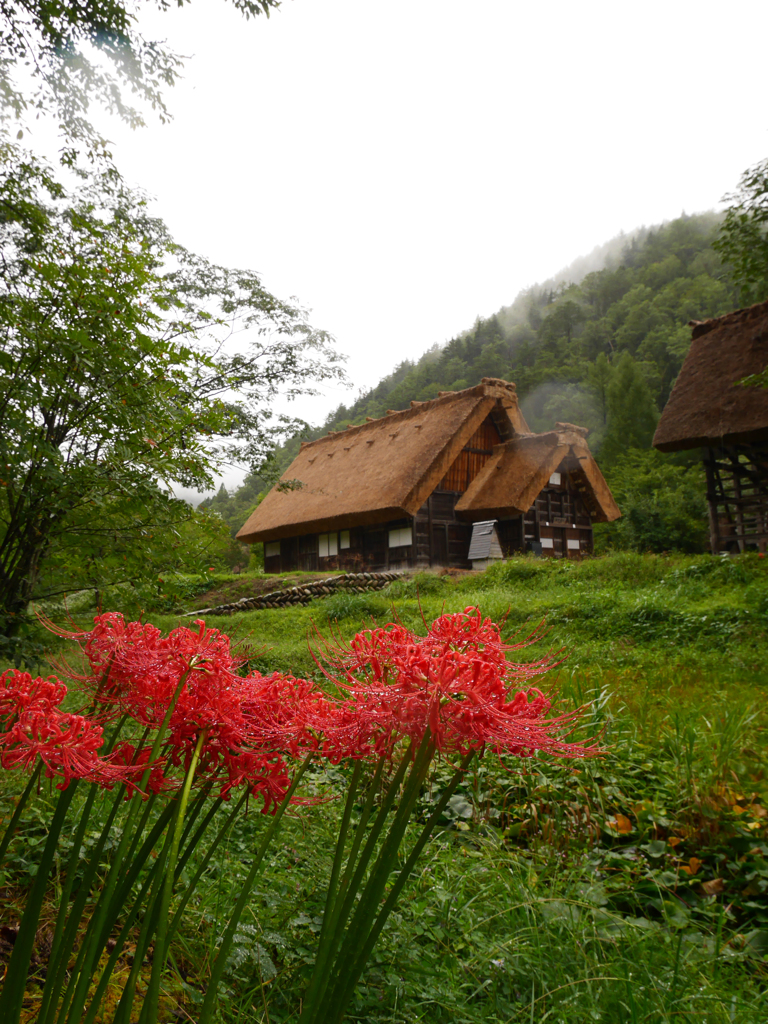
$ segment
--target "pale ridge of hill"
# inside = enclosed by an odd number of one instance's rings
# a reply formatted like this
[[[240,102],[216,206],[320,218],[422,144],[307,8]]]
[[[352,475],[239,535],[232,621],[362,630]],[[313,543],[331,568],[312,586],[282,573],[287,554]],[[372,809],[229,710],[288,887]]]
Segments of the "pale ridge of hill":
[[[547,292],[555,290],[562,284],[580,284],[587,275],[615,265],[621,260],[625,250],[631,251],[642,245],[649,232],[661,228],[666,222],[649,229],[644,225],[628,233],[622,232],[603,244],[597,245],[588,254],[577,257],[569,264],[541,283],[538,282],[521,290],[510,305],[502,306],[497,314],[504,327],[508,329],[525,320],[526,310],[526,299],[534,292]]]

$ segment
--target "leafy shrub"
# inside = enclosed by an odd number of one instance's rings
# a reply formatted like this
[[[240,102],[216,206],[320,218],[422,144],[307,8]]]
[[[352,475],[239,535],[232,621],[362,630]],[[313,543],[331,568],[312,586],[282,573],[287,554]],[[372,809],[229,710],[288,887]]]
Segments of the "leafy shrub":
[[[654,449],[642,450],[627,450],[612,468],[608,481],[623,517],[611,524],[595,524],[595,548],[601,552],[611,548],[639,551],[663,551],[704,552],[708,545],[708,526],[703,469],[699,464],[685,467]]]

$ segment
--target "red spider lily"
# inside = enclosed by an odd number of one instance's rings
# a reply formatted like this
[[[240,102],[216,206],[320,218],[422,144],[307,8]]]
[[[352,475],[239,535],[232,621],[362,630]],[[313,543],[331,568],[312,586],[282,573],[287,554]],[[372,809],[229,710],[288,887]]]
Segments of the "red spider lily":
[[[22,710],[11,728],[0,736],[0,763],[5,769],[31,768],[39,757],[46,766],[47,777],[64,776],[57,788],[65,790],[73,778],[82,779],[110,788],[118,781],[124,781],[128,776],[127,770],[108,758],[99,757],[98,751],[103,743],[103,729],[80,715],[64,713],[54,709],[40,710]]]
[[[162,720],[182,674],[188,671],[233,671],[240,665],[230,651],[229,638],[215,629],[206,629],[203,620],[196,620],[197,630],[179,627],[166,636],[156,627],[148,623],[126,622],[121,613],[105,613],[95,617],[93,630],[64,630],[42,617],[43,624],[59,635],[79,642],[90,665],[92,674],[87,676],[70,675],[85,684],[101,688],[98,697],[110,699],[145,724],[154,725]]]
[[[346,649],[339,650],[331,663],[337,674],[328,676],[349,696],[339,709],[337,722],[326,727],[326,750],[334,759],[353,743],[361,749],[367,744],[376,754],[389,753],[402,736],[419,743],[428,728],[437,751],[461,755],[484,748],[526,757],[541,749],[556,756],[582,757],[595,752],[593,748],[565,742],[559,735],[575,720],[575,714],[547,718],[552,702],[539,690],[524,686],[528,681],[553,667],[551,659],[516,664],[506,661],[507,652],[525,647],[539,638],[535,635],[519,644],[507,645],[502,641],[499,627],[472,607],[459,614],[440,616],[431,626],[426,637],[418,637],[398,623],[357,634]]]
[[[24,711],[47,711],[59,706],[67,693],[67,686],[56,677],[42,678],[34,678],[28,673],[13,669],[5,672],[0,677],[0,719],[6,719],[18,715]]]
[[[112,705],[114,713],[126,713],[146,728],[156,729],[170,711],[164,745],[168,758],[167,765],[188,769],[194,755],[198,760],[197,777],[207,779],[222,773],[221,796],[227,798],[233,786],[247,785],[253,795],[263,796],[266,808],[275,807],[291,784],[281,755],[302,756],[318,747],[315,723],[327,720],[326,696],[310,682],[278,673],[265,677],[256,671],[243,678],[235,673],[240,663],[231,652],[228,637],[198,621],[196,630],[181,626],[166,636],[153,626],[137,622],[126,623],[120,614],[97,615],[92,631],[56,631],[80,642],[92,670],[90,675],[77,677],[84,684],[97,687],[99,698]],[[126,768],[133,766],[138,779],[148,760],[148,753],[123,744],[117,753]],[[147,783],[151,792],[175,783],[156,765]],[[201,749],[195,754],[201,734],[204,738]]]
[[[125,623],[120,614],[96,616],[94,629],[84,637],[83,649],[94,673],[99,674],[109,668],[109,685],[112,698],[126,711],[143,724],[153,726],[162,721],[182,676],[187,673],[192,677],[233,672],[237,664],[230,651],[229,639],[217,630],[206,630],[203,621],[197,621],[198,631],[183,627],[176,628],[166,637],[154,626],[137,622]]]
[[[224,799],[228,799],[233,788],[243,785],[247,786],[252,796],[263,798],[264,803],[262,810],[265,814],[275,811],[284,798],[291,784],[291,780],[284,760],[278,755],[268,755],[256,752],[236,752],[227,749],[222,756],[227,772],[228,780],[219,793]]]
[[[311,682],[276,673],[266,678],[256,671],[244,678],[233,674],[212,672],[206,675],[195,673],[190,675],[170,719],[169,734],[173,763],[189,765],[200,732],[207,734],[200,756],[201,774],[208,776],[221,770],[227,775],[219,794],[227,799],[232,788],[245,784],[252,794],[265,798],[265,812],[280,803],[291,782],[281,754],[297,757],[319,748],[319,740],[312,726],[315,721],[325,721],[327,698]]]
[[[138,791],[138,781],[142,778],[150,763],[151,749],[147,746],[138,750],[131,744],[126,741],[116,744],[110,756],[111,763],[124,767],[124,772],[120,780],[126,785],[127,797]],[[159,793],[163,791],[176,788],[175,782],[167,777],[164,772],[162,763],[155,762],[150,768],[149,775],[144,784],[146,791],[150,793]]]

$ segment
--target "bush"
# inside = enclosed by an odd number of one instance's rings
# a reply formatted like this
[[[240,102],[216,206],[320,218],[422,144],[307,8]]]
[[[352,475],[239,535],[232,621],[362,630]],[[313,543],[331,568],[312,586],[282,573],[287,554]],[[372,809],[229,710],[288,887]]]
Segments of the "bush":
[[[684,466],[654,449],[644,450],[628,450],[609,475],[608,481],[623,517],[611,524],[597,524],[595,528],[595,547],[598,552],[615,549],[658,552],[674,550],[684,552],[705,552],[708,546],[708,521],[703,468],[699,464]]]

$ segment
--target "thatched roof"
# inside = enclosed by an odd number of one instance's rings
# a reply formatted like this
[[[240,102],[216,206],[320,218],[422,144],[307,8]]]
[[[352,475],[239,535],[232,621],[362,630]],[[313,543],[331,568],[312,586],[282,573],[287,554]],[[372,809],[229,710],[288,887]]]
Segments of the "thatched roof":
[[[768,439],[768,390],[757,387],[746,387],[736,382],[751,374],[761,372],[768,364],[768,301],[703,322],[693,322],[692,344],[660,420],[653,441],[654,446],[663,451],[670,451]]]
[[[518,405],[514,384],[486,377],[480,385],[463,391],[442,393],[438,398],[424,403],[413,402],[410,409],[389,412],[387,416],[305,443],[277,486],[272,489],[238,533],[238,538],[247,542],[270,541],[286,537],[387,521],[415,514],[436,487],[473,434],[490,414],[503,440],[529,431]]]
[[[558,423],[555,430],[541,434],[523,434],[494,447],[492,455],[456,504],[457,517],[470,521],[503,517],[527,511],[547,484],[551,475],[561,469],[569,473],[578,488],[594,522],[608,522],[619,518],[620,512],[585,440],[586,429],[566,423]]]

